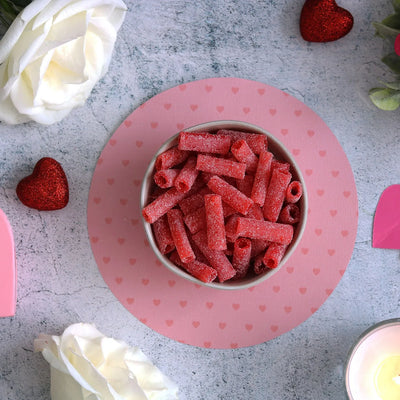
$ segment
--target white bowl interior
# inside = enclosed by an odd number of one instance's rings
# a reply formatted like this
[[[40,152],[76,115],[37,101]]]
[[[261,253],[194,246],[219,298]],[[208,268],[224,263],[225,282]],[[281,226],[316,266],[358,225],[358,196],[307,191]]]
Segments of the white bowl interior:
[[[202,282],[174,264],[160,252],[155,241],[152,230],[151,225],[142,218],[146,235],[153,250],[162,263],[171,271],[184,278],[197,284],[209,287],[227,290],[233,290],[249,288],[266,280],[279,271],[293,253],[301,239],[306,226],[308,203],[308,197],[304,179],[298,165],[293,157],[283,144],[270,133],[259,127],[245,122],[237,121],[215,121],[197,125],[187,129],[184,131],[194,132],[207,131],[212,132],[222,129],[238,130],[253,133],[257,133],[266,135],[268,139],[268,149],[274,154],[276,158],[290,163],[292,167],[291,171],[294,179],[300,181],[303,187],[303,195],[299,202],[301,213],[301,220],[297,225],[294,234],[293,240],[277,268],[269,270],[264,274],[236,280],[228,281],[221,283],[217,282],[207,283]],[[154,169],[155,161],[158,155],[170,148],[177,145],[179,132],[165,142],[159,149],[150,162],[144,177],[141,189],[140,207],[142,208],[147,205],[149,192],[152,186],[152,178]]]

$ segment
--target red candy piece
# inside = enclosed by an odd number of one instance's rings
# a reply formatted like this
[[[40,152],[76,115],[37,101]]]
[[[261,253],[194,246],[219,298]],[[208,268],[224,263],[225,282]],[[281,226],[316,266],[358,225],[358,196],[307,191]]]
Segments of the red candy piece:
[[[175,147],[174,147],[167,150],[161,154],[157,156],[155,163],[156,170],[168,169],[172,167],[181,163],[187,159],[190,153],[186,151],[182,151]]]
[[[262,151],[260,155],[254,180],[251,194],[251,198],[253,201],[261,206],[264,204],[266,194],[270,176],[271,165],[272,157],[273,157],[272,153],[266,151]]]
[[[191,262],[195,259],[195,255],[192,249],[185,229],[182,212],[178,209],[170,209],[167,214],[167,218],[171,234],[177,251],[182,262],[187,263]]]
[[[193,276],[201,281],[205,283],[211,283],[216,279],[217,275],[217,271],[208,265],[198,260],[197,259],[189,263],[183,263],[180,259],[178,253],[174,251],[169,258],[172,263],[179,266],[184,269]]]
[[[334,0],[307,0],[303,7],[300,18],[300,31],[304,40],[312,42],[325,42],[334,41],[344,36],[349,33],[353,26],[353,17],[350,12],[338,6]]]
[[[212,134],[204,132],[181,132],[179,136],[179,140],[178,149],[183,150],[194,151],[206,153],[222,154],[223,155],[228,153],[230,149],[231,142],[231,138],[228,136],[219,136]]]
[[[289,203],[296,203],[302,196],[302,186],[300,182],[298,181],[292,181],[288,186],[286,192],[286,201]]]
[[[225,130],[221,129],[223,130],[218,130],[217,135],[225,136],[229,135],[234,143],[239,140],[245,140],[248,144],[251,149],[255,154],[259,154],[263,151],[267,150],[268,146],[268,142],[266,136],[259,134],[249,133],[240,131],[230,130]]]
[[[153,200],[152,202],[142,209],[142,214],[145,220],[150,223],[153,223],[159,218],[166,213],[181,201],[185,197],[185,193],[181,193],[174,187],[172,187],[158,197]]]
[[[277,169],[273,170],[270,182],[265,198],[265,203],[263,209],[265,219],[273,222],[277,222],[285,197],[287,188],[290,182],[291,178],[291,174]]]
[[[196,168],[199,170],[217,175],[221,175],[235,178],[239,179],[243,179],[245,175],[246,168],[246,164],[226,159],[219,158],[202,154],[197,155],[197,163]]]
[[[298,206],[296,204],[288,203],[287,205],[283,207],[279,216],[279,222],[282,223],[293,225],[298,222],[300,221],[300,210]]]
[[[18,184],[16,190],[17,195],[21,202],[28,207],[42,211],[48,211],[62,209],[68,204],[69,198],[69,190],[67,178],[63,169],[57,161],[51,158],[46,157],[39,160],[35,166],[32,174],[22,179]]]
[[[153,232],[159,249],[162,254],[166,254],[174,250],[175,246],[174,241],[172,237],[166,215],[164,215],[161,217],[152,224]]]
[[[258,159],[245,140],[242,139],[235,142],[231,147],[231,151],[235,158],[240,162],[245,163],[247,167],[245,171],[251,172],[255,172],[257,168],[258,163]]]
[[[222,203],[221,196],[212,194],[209,194],[204,196],[205,204],[205,210],[207,231],[208,245],[209,248],[215,250],[227,250],[225,227],[224,222],[224,215]]]
[[[282,244],[290,244],[292,240],[294,230],[292,225],[283,224],[266,221],[262,221],[250,218],[238,217],[236,224],[236,233],[238,237],[245,237],[253,239],[261,239]]]
[[[178,175],[175,180],[174,185],[179,192],[186,193],[190,190],[194,183],[197,177],[199,172],[196,168],[196,156],[190,156],[187,160],[185,164]]]
[[[253,203],[253,201],[242,193],[236,188],[217,176],[213,176],[209,181],[207,185],[214,193],[219,194],[222,198],[222,200],[236,210],[244,215],[246,214]]]
[[[154,174],[154,182],[161,188],[169,188],[173,186],[176,178],[178,175],[180,171],[179,169],[168,169],[164,170],[160,170],[158,171]]]
[[[287,245],[280,244],[276,243],[272,243],[268,248],[263,258],[263,264],[268,268],[272,269],[277,268],[286,251],[287,247]]]
[[[223,251],[215,250],[210,249],[207,244],[207,236],[205,231],[200,231],[191,237],[194,242],[202,253],[207,259],[210,264],[217,272],[219,281],[223,282],[230,279],[235,276],[236,272],[232,265]]]
[[[235,279],[244,278],[247,273],[250,266],[252,243],[250,239],[244,238],[240,238],[235,241],[234,245],[233,254],[232,265],[236,271]]]

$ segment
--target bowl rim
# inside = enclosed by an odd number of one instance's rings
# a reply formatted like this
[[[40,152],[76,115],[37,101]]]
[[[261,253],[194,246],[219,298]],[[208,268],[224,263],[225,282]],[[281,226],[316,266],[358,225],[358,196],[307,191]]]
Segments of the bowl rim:
[[[308,214],[308,194],[304,178],[300,168],[293,156],[286,146],[269,131],[259,126],[244,121],[236,120],[215,120],[194,125],[179,131],[161,144],[157,151],[149,162],[145,172],[141,186],[140,195],[140,215],[146,235],[152,249],[162,264],[174,273],[191,282],[206,287],[225,290],[237,290],[246,289],[258,285],[271,277],[279,271],[292,255],[300,242],[307,224]],[[148,195],[147,191],[151,182],[151,178],[157,156],[169,148],[173,146],[179,135],[183,131],[187,132],[210,131],[218,130],[219,129],[227,129],[248,131],[250,133],[257,133],[264,134],[268,139],[268,149],[272,141],[274,147],[278,147],[285,156],[284,159],[290,163],[302,185],[303,189],[303,194],[300,200],[303,213],[302,224],[298,226],[295,233],[296,237],[292,242],[282,259],[277,268],[271,269],[261,275],[252,277],[247,281],[239,281],[217,282],[205,283],[196,278],[174,264],[164,255],[159,250],[152,233],[151,224],[145,221],[141,211],[146,204]]]

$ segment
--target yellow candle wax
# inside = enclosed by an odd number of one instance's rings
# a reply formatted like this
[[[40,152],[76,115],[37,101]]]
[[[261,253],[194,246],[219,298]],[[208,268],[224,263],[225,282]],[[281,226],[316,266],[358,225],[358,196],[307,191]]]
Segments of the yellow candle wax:
[[[394,355],[388,357],[381,362],[378,367],[375,376],[375,383],[376,389],[378,394],[382,400],[400,400],[400,355]]]

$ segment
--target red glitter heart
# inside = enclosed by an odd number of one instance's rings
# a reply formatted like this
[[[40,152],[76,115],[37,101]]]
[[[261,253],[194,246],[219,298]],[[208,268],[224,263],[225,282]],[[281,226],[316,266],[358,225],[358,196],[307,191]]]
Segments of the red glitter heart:
[[[48,211],[61,209],[65,207],[69,200],[69,193],[68,182],[64,171],[61,166],[56,160],[47,157],[39,160],[35,166],[32,174],[22,179],[17,186],[16,191],[18,197],[23,204],[29,207],[42,211]]]
[[[346,35],[352,29],[354,21],[352,14],[348,11],[338,6],[334,0],[306,0],[301,13],[300,20],[300,31],[304,40],[312,42],[325,42],[334,41]]]

